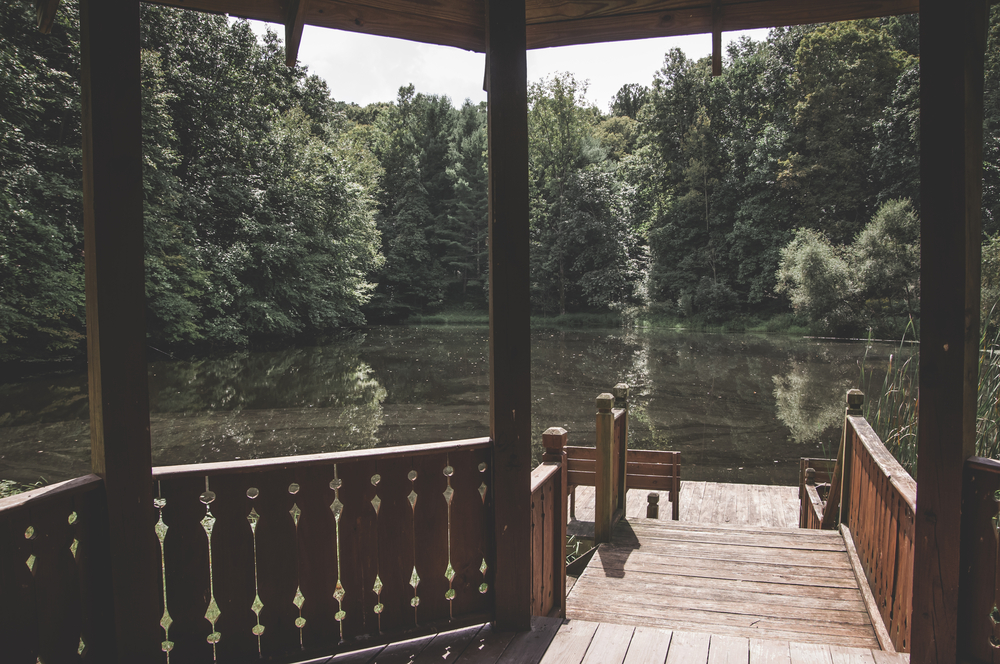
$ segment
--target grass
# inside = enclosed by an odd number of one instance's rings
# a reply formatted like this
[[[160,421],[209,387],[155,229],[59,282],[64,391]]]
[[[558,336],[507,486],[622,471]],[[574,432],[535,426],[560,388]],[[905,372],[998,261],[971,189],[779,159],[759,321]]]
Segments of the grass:
[[[919,356],[915,352],[903,360],[903,341],[898,352],[890,356],[889,365],[881,386],[872,385],[873,372],[867,369],[867,349],[861,364],[861,389],[867,394],[864,409],[865,417],[890,451],[911,476],[916,477],[919,398]],[[976,455],[1000,460],[1000,330],[989,332],[985,326],[980,336],[978,391],[976,421]],[[912,325],[907,330],[913,335]]]
[[[43,486],[48,483],[43,478],[36,482],[28,484],[10,480],[0,480],[0,498],[5,498]]]

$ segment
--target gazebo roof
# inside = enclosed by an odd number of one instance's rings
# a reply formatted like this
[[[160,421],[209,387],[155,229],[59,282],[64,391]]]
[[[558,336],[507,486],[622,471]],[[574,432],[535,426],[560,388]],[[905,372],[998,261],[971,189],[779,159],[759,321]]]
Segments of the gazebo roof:
[[[526,36],[528,49],[578,44],[764,28],[875,17],[919,12],[918,0],[527,0]],[[289,42],[296,51],[303,24],[456,47],[485,53],[485,0],[257,0],[159,0],[161,4],[284,24]]]

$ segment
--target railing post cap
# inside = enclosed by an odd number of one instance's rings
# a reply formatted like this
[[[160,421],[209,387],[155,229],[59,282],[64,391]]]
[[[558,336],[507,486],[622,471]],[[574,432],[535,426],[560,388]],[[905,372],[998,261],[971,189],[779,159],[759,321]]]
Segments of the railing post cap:
[[[609,393],[603,393],[596,398],[596,406],[599,411],[608,411],[612,410],[614,403],[614,396]]]
[[[805,483],[808,485],[815,485],[815,480],[816,470],[810,467],[805,470]]]
[[[623,398],[627,399],[629,396],[629,386],[625,383],[619,383],[614,386],[612,391],[615,398],[621,399]]]
[[[543,437],[562,437],[567,435],[567,431],[561,427],[551,427],[543,432]]]
[[[855,411],[859,414],[864,404],[865,396],[861,390],[855,389],[847,390],[846,398],[847,402],[847,406],[850,411]]]
[[[647,502],[653,504],[658,504],[659,500],[659,493],[655,492],[650,492],[647,496]]]

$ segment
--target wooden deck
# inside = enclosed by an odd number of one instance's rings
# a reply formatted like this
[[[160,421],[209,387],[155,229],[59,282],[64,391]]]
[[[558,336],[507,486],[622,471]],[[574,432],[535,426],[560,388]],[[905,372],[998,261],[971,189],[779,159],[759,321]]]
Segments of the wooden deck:
[[[742,664],[901,664],[909,662],[908,655],[889,654],[876,649],[843,647],[656,629],[577,620],[562,621],[556,618],[534,618],[531,632],[519,634],[494,632],[489,625],[477,626],[326,659],[312,660],[311,664],[427,664],[435,663],[478,664],[545,664],[718,664],[738,662]]]
[[[794,528],[798,526],[799,500],[797,487],[688,481],[682,481],[680,495],[680,522]],[[576,490],[576,519],[569,518],[566,533],[582,537],[593,537],[594,525],[594,487],[578,486]],[[641,490],[629,490],[627,494],[626,517],[629,521],[645,520],[648,493],[658,493],[660,497],[660,521],[671,521],[671,506],[666,492],[653,492]]]
[[[640,520],[617,524],[612,542],[601,546],[568,595],[567,617],[591,621],[707,632],[722,636],[771,639],[868,648],[879,648],[842,536],[836,531],[823,531]]]

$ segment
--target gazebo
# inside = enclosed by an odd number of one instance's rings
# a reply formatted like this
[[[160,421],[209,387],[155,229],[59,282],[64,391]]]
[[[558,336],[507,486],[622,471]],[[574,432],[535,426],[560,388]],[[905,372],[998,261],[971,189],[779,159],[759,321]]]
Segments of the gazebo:
[[[922,290],[919,464],[911,653],[914,662],[958,662],[963,654],[959,613],[967,577],[961,577],[963,468],[974,452],[978,351],[983,132],[983,63],[990,2],[986,0],[604,0],[163,0],[161,4],[285,24],[287,61],[294,63],[305,24],[445,45],[486,53],[489,141],[490,361],[490,441],[467,448],[474,454],[486,444],[490,450],[488,519],[492,580],[486,617],[503,629],[528,630],[531,617],[530,481],[531,477],[526,49],[712,32],[714,69],[721,68],[721,32],[921,12],[921,184]],[[82,84],[87,323],[93,477],[72,481],[100,488],[97,525],[90,532],[87,556],[105,590],[93,593],[87,611],[108,619],[89,644],[103,661],[134,662],[160,661],[163,641],[160,577],[163,538],[158,545],[153,528],[159,510],[151,461],[144,314],[139,35],[138,0],[81,0]],[[38,0],[39,28],[50,26],[59,0]],[[0,616],[11,619],[16,608],[1,597]],[[215,495],[206,485],[201,501],[209,508]]]

